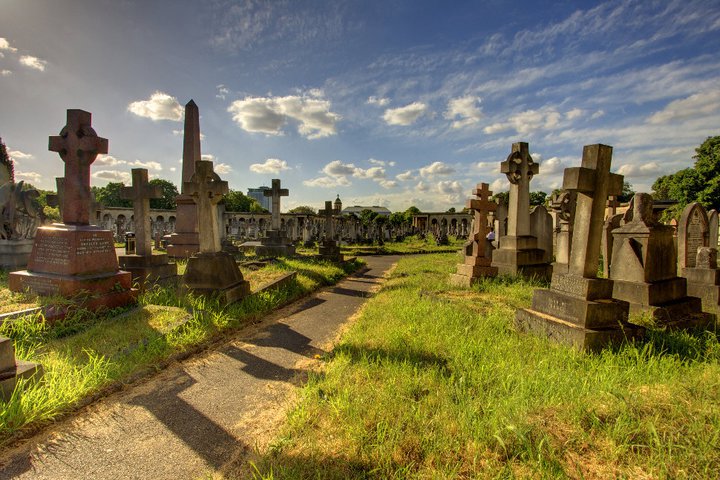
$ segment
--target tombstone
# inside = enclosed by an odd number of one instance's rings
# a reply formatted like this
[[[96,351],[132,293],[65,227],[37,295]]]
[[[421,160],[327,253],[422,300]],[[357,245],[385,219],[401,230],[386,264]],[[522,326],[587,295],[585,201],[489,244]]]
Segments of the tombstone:
[[[720,220],[717,211],[713,209],[708,212],[708,230],[709,228],[708,246],[711,248],[718,248],[719,220]]]
[[[10,164],[2,163],[0,167],[0,176],[4,181],[0,186],[0,268],[7,269],[16,269],[25,267],[32,251],[34,237],[41,222],[41,209],[39,204],[36,200],[39,196],[39,192],[33,188],[27,188],[23,181],[16,183],[11,179]]]
[[[182,173],[181,192],[176,198],[177,209],[176,214],[176,222],[174,232],[167,237],[168,244],[167,249],[168,255],[173,258],[186,258],[199,250],[198,218],[196,205],[191,194],[186,191],[186,185],[190,183],[195,171],[197,162],[201,161],[199,117],[199,110],[194,101],[190,100],[185,107]]]
[[[162,198],[162,189],[159,185],[153,186],[148,183],[148,170],[140,168],[132,170],[132,187],[122,187],[120,194],[121,198],[132,201],[135,221],[135,254],[126,254],[117,256],[121,269],[131,272],[133,280],[142,290],[147,282],[162,282],[177,278],[177,265],[169,262],[169,256],[164,253],[153,252],[151,242],[150,209],[149,203],[151,198]]]
[[[470,240],[463,246],[464,263],[457,265],[457,273],[451,275],[451,282],[456,285],[469,286],[477,282],[484,277],[493,277],[497,275],[497,268],[491,266],[491,258],[487,256],[486,246],[488,242],[486,238],[489,232],[488,223],[488,215],[498,207],[491,199],[492,194],[487,183],[479,183],[472,192],[476,197],[467,201],[466,207],[474,212],[474,228]]]
[[[43,374],[43,369],[41,365],[16,359],[14,345],[12,339],[0,336],[0,400],[8,401],[11,396],[19,380],[38,380]]]
[[[609,195],[620,193],[623,179],[621,175],[610,173],[612,147],[598,144],[584,147],[581,167],[565,169],[563,188],[576,196],[575,206],[566,208],[573,216],[568,219],[572,232],[566,265],[555,261],[550,289],[535,290],[531,308],[516,310],[515,326],[521,331],[538,334],[583,350],[598,350],[611,343],[641,335],[644,330],[627,322],[629,307],[627,302],[612,300],[613,281],[597,277],[601,232],[604,219],[606,200]]]
[[[555,214],[557,221],[557,226],[555,229],[555,240],[554,244],[555,260],[553,264],[553,272],[567,273],[567,267],[569,263],[571,249],[572,235],[572,226],[577,198],[576,191],[563,191],[551,197],[551,207]]]
[[[311,222],[310,217],[306,217],[303,226],[303,247],[310,248],[314,246],[314,243],[312,237],[312,226]]]
[[[334,262],[343,262],[343,256],[340,252],[340,248],[334,239],[333,224],[333,218],[335,215],[335,210],[331,201],[325,201],[325,210],[319,210],[318,214],[324,217],[324,235],[322,240],[319,245],[319,254],[320,258]]]
[[[505,161],[501,163],[501,172],[505,174],[510,182],[507,234],[500,241],[498,247],[492,254],[492,266],[497,267],[499,275],[520,275],[531,278],[549,279],[552,269],[546,258],[553,254],[539,248],[536,233],[532,231],[532,225],[530,219],[529,185],[532,177],[539,172],[539,167],[529,154],[528,144],[523,142],[512,144],[512,151]]]
[[[495,249],[499,248],[503,237],[507,235],[508,204],[501,198],[496,199],[497,206],[494,215],[493,225],[494,224],[495,239],[493,242],[493,246]]]
[[[27,270],[14,272],[9,275],[9,288],[16,292],[28,290],[41,295],[59,294],[81,303],[83,307],[92,310],[104,307],[113,308],[136,302],[137,290],[131,289],[131,273],[119,270],[112,232],[89,224],[90,216],[90,167],[99,153],[108,153],[108,141],[97,136],[91,125],[91,113],[72,109],[67,111],[67,123],[58,136],[50,137],[49,150],[59,153],[65,168],[65,183],[63,201],[63,223],[38,228]]]
[[[657,325],[678,328],[688,328],[705,327],[714,323],[714,315],[702,312],[701,299],[687,296],[687,279],[677,276],[677,256],[673,241],[673,228],[659,223],[653,213],[653,201],[651,195],[644,193],[636,193],[625,216],[626,223],[613,231],[614,242],[610,277],[613,281],[613,298],[629,302],[631,313],[649,312]],[[689,235],[679,237],[679,244],[685,244],[687,257],[692,256],[692,267],[694,267],[699,246],[704,246],[707,241],[707,226],[706,217],[698,215],[697,235],[693,235],[692,242],[688,242]],[[696,220],[694,213],[699,211],[691,209],[691,218],[686,220],[687,225]],[[697,239],[699,243],[692,249],[693,255],[689,254],[690,248]]]
[[[603,274],[604,278],[610,278],[610,268],[612,261],[612,254],[614,241],[613,238],[612,231],[620,227],[624,214],[612,214],[605,222],[603,228],[601,244],[601,254],[603,261]]]
[[[678,227],[678,246],[682,246],[682,253],[678,260],[678,274],[687,280],[687,295],[700,298],[703,311],[720,314],[720,271],[717,267],[717,213],[713,210],[708,215],[699,203],[691,203],[684,208]],[[693,251],[696,253],[691,259]]]
[[[195,171],[190,180],[184,184],[184,191],[197,203],[199,252],[190,256],[183,279],[184,288],[192,293],[205,296],[218,296],[222,304],[232,303],[250,294],[249,282],[244,279],[233,256],[221,250],[220,235],[217,228],[217,205],[228,192],[228,184],[214,172],[212,161],[201,161],[195,163]]]
[[[532,208],[530,215],[530,220],[531,230],[537,239],[537,244],[539,249],[543,250],[544,254],[544,262],[548,264],[553,263],[553,221],[552,217],[545,206],[540,205]]]
[[[266,230],[264,236],[260,238],[258,245],[255,245],[255,251],[257,256],[268,257],[277,257],[281,256],[288,257],[294,255],[295,248],[291,241],[287,236],[285,231],[281,229],[281,224],[280,211],[281,213],[280,200],[282,196],[289,196],[289,190],[281,188],[281,183],[280,179],[272,179],[271,185],[271,189],[264,191],[264,196],[271,197],[272,210],[271,213],[271,228]]]

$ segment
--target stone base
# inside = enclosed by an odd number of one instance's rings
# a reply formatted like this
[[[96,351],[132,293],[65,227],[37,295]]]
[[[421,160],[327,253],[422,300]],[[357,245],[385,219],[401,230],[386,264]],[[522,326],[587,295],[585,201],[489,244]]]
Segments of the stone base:
[[[501,248],[492,251],[492,266],[498,268],[498,275],[522,276],[528,278],[537,278],[543,280],[549,280],[552,274],[552,267],[549,263],[545,263],[545,251],[537,248],[532,249],[516,250]]]
[[[129,255],[119,255],[118,259],[121,269],[130,272],[132,276],[132,282],[142,288],[146,282],[153,283],[158,283],[169,282],[177,277],[177,265],[174,263],[169,263],[169,257],[165,254],[154,254],[151,256]]]
[[[649,313],[656,326],[671,329],[713,329],[716,324],[716,316],[711,313],[703,312],[701,300],[696,297],[686,297],[658,306],[644,306],[636,304],[630,304],[630,311],[634,314]]]
[[[678,277],[670,279],[651,283],[631,282],[620,280],[613,280],[613,298],[621,300],[627,301],[631,304],[635,304],[641,307],[658,306],[684,298],[687,294],[687,282],[685,278]]]
[[[12,394],[16,385],[20,379],[31,379],[38,380],[43,374],[43,370],[41,365],[24,361],[17,361],[15,358],[15,350],[11,339],[4,337],[0,337],[0,399],[7,400]]]
[[[457,272],[450,275],[450,283],[457,286],[462,286],[469,287],[479,282],[482,278],[489,277],[495,277],[498,273],[498,268],[488,265],[487,259],[482,259],[482,261],[478,262],[472,257],[466,257],[466,262],[462,264],[457,264]]]
[[[340,253],[340,249],[337,245],[335,241],[325,241],[319,244],[319,257],[322,259],[338,263],[342,262],[344,258],[342,254]]]
[[[184,284],[183,289],[199,295],[208,296],[219,296],[222,303],[227,304],[237,301],[250,294],[250,284],[243,277],[233,256],[224,252],[215,253],[200,253],[193,256],[189,259],[183,279]]]
[[[602,329],[615,328],[619,325],[627,322],[629,309],[628,303],[609,299],[588,300],[553,289],[547,290],[543,289],[534,291],[531,310],[548,313],[554,317],[573,324],[579,327],[589,329]]]
[[[167,253],[170,258],[188,258],[199,251],[199,234],[196,232],[191,232],[189,233],[174,233],[164,237],[167,241]]]
[[[688,296],[700,298],[703,311],[720,314],[720,285],[716,285],[695,283],[688,282],[687,289]]]
[[[289,257],[295,255],[295,246],[290,244],[280,245],[269,245],[262,244],[255,246],[255,256],[262,257]]]
[[[21,268],[26,266],[33,248],[34,240],[32,239],[22,239],[20,240],[0,240],[0,268],[11,270]]]

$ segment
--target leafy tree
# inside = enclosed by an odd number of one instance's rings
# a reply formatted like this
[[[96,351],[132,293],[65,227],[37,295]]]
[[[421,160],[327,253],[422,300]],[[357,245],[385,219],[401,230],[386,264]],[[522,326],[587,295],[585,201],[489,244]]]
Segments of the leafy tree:
[[[406,223],[407,223],[407,218],[404,212],[392,212],[389,218],[389,223],[394,226],[398,227]]]
[[[369,225],[378,215],[378,213],[373,211],[369,209],[365,209],[360,212],[360,220],[363,225]]]
[[[314,214],[317,212],[312,207],[304,205],[302,205],[289,210],[288,213],[302,214],[311,215],[309,214]]]
[[[547,199],[547,193],[540,191],[536,191],[534,192],[530,192],[530,206],[537,206],[545,204]]]
[[[506,204],[509,203],[509,192],[498,192],[493,195],[492,199],[493,201],[497,201],[499,199]]]
[[[133,203],[129,200],[122,199],[120,195],[121,190],[125,185],[121,182],[109,182],[105,187],[92,187],[92,191],[95,196],[95,200],[106,207],[120,207],[131,208]]]
[[[0,139],[0,166],[4,166],[7,170],[7,178],[5,178],[4,172],[0,172],[0,184],[7,182],[7,181],[14,182],[14,163],[7,153],[6,147],[1,138]]]
[[[455,207],[452,207],[448,209],[446,213],[456,213],[456,211]]]
[[[238,212],[262,213],[267,211],[254,199],[244,194],[240,191],[230,190],[228,194],[224,198],[225,205],[227,211]]]
[[[160,186],[162,190],[162,198],[154,199],[150,199],[150,208],[157,209],[166,209],[171,210],[176,208],[176,198],[179,193],[177,187],[172,182],[161,179],[154,179],[147,182],[153,186]]]
[[[618,197],[618,201],[623,203],[628,202],[631,200],[635,193],[630,183],[624,180],[622,192]]]

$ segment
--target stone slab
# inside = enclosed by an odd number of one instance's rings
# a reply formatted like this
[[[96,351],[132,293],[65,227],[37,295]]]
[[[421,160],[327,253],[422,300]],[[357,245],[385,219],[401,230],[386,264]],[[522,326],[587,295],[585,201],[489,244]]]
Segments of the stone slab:
[[[39,364],[23,361],[17,361],[14,369],[10,372],[5,372],[5,374],[0,374],[0,399],[5,400],[9,399],[13,392],[19,380],[37,380],[41,378],[44,372],[42,366]]]
[[[17,292],[28,290],[41,295],[48,295],[59,294],[66,297],[89,295],[100,295],[110,292],[124,290],[130,290],[132,285],[132,278],[129,272],[119,270],[114,272],[96,275],[72,276],[31,272],[26,270],[10,273],[8,280],[10,290]]]
[[[25,267],[29,260],[33,248],[34,240],[32,239],[22,239],[18,240],[0,240],[0,268],[10,269],[15,269]]]
[[[703,311],[717,314],[720,313],[720,285],[712,285],[701,283],[694,283],[688,282],[687,289],[688,296],[700,298]]]
[[[519,236],[515,236],[507,235],[503,237],[503,242],[500,248],[502,250],[513,250],[538,249],[538,239],[534,236],[529,235]]]
[[[28,271],[63,275],[84,275],[108,273],[118,271],[118,266],[112,232],[92,226],[68,226],[60,224],[55,224],[50,227],[42,227],[38,228],[32,252],[28,261]]]
[[[498,273],[498,268],[490,266],[476,265],[458,264],[456,274],[458,275],[472,277],[495,277]]]
[[[620,302],[607,299],[591,301],[554,290],[536,290],[533,295],[532,310],[543,312],[583,328],[598,329],[617,328],[628,316],[629,305],[625,302]]]
[[[687,279],[689,289],[690,283],[713,285],[720,285],[720,269],[704,268],[682,268],[681,276]]]
[[[613,280],[613,292],[612,297],[617,299],[626,301],[632,304],[637,304],[643,306],[659,306],[686,297],[687,293],[687,282],[685,278],[677,277],[672,279],[658,282],[651,283],[629,282],[618,280]]]
[[[227,304],[238,300],[250,294],[250,285],[243,277],[233,256],[224,252],[217,252],[213,253],[201,253],[190,257],[183,277],[184,289],[200,295],[209,296],[219,295],[222,302]]]
[[[551,288],[555,290],[588,300],[594,300],[611,298],[613,290],[613,282],[607,279],[597,278],[585,278],[578,275],[567,273],[567,264],[553,264],[553,272],[551,282]]]

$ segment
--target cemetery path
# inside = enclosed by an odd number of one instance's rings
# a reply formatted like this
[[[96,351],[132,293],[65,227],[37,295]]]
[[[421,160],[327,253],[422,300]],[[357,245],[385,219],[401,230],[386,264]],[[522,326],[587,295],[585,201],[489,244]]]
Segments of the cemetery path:
[[[309,371],[320,363],[315,357],[330,350],[345,326],[376,288],[397,260],[397,256],[366,257],[368,269],[271,314],[261,322],[241,332],[214,350],[172,365],[152,378],[102,400],[9,451],[0,453],[0,478],[43,479],[180,479],[212,476],[219,473],[233,479],[256,449],[265,447],[282,423]]]

